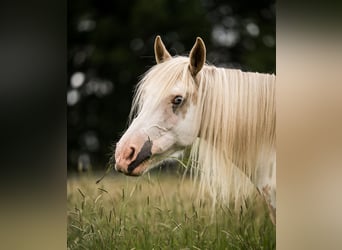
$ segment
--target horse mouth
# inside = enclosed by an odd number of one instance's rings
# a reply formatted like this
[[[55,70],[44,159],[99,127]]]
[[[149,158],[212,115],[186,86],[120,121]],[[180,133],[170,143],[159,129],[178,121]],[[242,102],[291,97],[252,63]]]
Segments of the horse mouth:
[[[147,158],[141,162],[132,169],[128,168],[126,173],[125,171],[124,173],[125,175],[130,176],[135,176],[135,177],[143,175],[147,170],[149,165],[150,165],[149,162],[150,162],[149,159],[151,158]]]

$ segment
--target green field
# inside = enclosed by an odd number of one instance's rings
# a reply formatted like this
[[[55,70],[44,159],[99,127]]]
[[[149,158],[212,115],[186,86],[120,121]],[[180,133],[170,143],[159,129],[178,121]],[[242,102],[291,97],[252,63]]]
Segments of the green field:
[[[234,205],[217,205],[213,210],[212,203],[208,197],[198,200],[193,193],[194,185],[186,178],[183,182],[181,176],[160,173],[137,178],[122,176],[109,176],[96,185],[96,177],[89,175],[69,177],[67,183],[67,206],[68,214],[67,243],[68,249],[221,249],[275,249],[275,227],[270,220],[266,206],[255,192],[234,210]]]

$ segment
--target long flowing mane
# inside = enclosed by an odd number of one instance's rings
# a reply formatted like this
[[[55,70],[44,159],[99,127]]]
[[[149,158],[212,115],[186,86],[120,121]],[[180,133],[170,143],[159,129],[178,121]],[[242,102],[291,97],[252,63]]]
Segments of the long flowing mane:
[[[197,100],[196,111],[196,121],[199,138],[192,146],[190,156],[190,163],[194,179],[199,181],[200,193],[207,192],[216,200],[224,200],[235,199],[244,193],[251,179],[253,179],[261,165],[266,163],[269,156],[275,148],[275,75],[245,72],[239,70],[214,67],[206,64],[194,79],[188,70],[189,58],[185,57],[176,57],[172,59],[156,65],[147,72],[137,86],[130,116],[132,120],[140,112],[144,101],[144,92],[148,89],[155,92],[156,99],[147,104],[152,106],[157,105],[168,94],[170,89],[177,80],[181,81]],[[249,178],[241,178],[242,172]]]

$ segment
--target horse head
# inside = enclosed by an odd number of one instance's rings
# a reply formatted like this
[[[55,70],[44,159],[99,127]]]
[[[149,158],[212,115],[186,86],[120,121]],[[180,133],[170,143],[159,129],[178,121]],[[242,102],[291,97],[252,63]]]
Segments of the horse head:
[[[206,49],[202,38],[197,39],[190,53],[189,57],[172,57],[165,47],[159,35],[157,36],[154,44],[155,60],[158,63],[147,72],[138,86],[132,106],[132,120],[129,127],[116,145],[115,156],[115,169],[127,175],[138,176],[150,169],[166,157],[192,144],[196,138],[198,133],[198,123],[196,116],[197,90],[196,79],[205,63],[206,53]]]

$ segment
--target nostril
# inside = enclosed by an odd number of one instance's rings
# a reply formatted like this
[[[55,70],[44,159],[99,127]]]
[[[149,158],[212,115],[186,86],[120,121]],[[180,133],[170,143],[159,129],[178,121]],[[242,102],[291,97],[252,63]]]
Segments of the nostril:
[[[134,156],[135,152],[135,148],[134,147],[130,147],[131,152],[130,153],[128,157],[128,160],[132,160]]]

